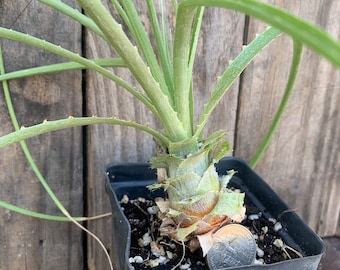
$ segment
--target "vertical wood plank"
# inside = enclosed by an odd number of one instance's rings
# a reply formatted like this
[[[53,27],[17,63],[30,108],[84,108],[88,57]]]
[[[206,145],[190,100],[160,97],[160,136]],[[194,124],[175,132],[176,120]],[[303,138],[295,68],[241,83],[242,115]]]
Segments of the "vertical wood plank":
[[[340,234],[339,224],[340,206],[338,192],[340,186],[339,131],[340,75],[333,67],[307,49],[296,88],[279,129],[264,157],[256,169],[293,208],[322,236]],[[289,70],[285,66],[291,57],[291,41],[286,37],[280,37],[245,72],[238,105],[238,81],[232,88],[217,109],[206,129],[206,135],[220,128],[229,130],[229,139],[234,146],[235,154],[249,161],[260,142],[278,105]],[[81,232],[71,224],[50,222],[24,217],[0,208],[0,269],[83,269],[83,261]],[[86,144],[87,166],[87,211],[90,216],[111,211],[104,189],[104,165],[111,162],[146,161],[156,152],[151,136],[130,128],[113,126],[92,126],[87,129]],[[54,190],[71,214],[81,215],[83,210],[82,136],[80,128],[37,137],[27,141],[33,156]],[[56,119],[82,114],[81,72],[43,76],[9,82],[20,124],[29,126],[45,119]],[[243,37],[244,15],[233,12],[208,8],[199,42],[194,81],[196,105],[201,108],[214,84],[216,78],[232,58],[240,51]],[[3,0],[0,4],[1,25],[42,37],[80,53],[81,31],[79,26],[34,1],[15,1]],[[22,154],[19,144],[0,150],[1,185],[0,199],[36,211],[54,214],[60,214],[36,179]],[[152,127],[160,127],[158,123],[141,104],[121,89],[102,77],[88,71],[85,90],[86,115],[113,116],[148,124]],[[339,24],[340,2],[333,0],[294,2],[267,0],[272,4],[286,8],[305,18],[316,22],[339,38]],[[3,41],[7,71],[60,61],[58,57],[7,41]],[[114,56],[114,52],[99,38],[87,31],[86,36],[86,53],[89,58]],[[107,269],[107,262],[102,251],[96,242],[88,238],[88,269]],[[110,217],[102,220],[88,222],[89,228],[101,238],[110,250],[112,229]],[[11,132],[12,128],[1,90],[0,97],[1,135]],[[266,26],[251,19],[248,40]],[[131,75],[122,69],[115,69],[116,74],[133,81]],[[144,19],[146,15],[145,3],[137,2],[138,8]],[[235,125],[238,130],[234,143]],[[171,23],[174,19],[170,16],[166,19]]]
[[[155,152],[155,147],[152,138],[148,135],[130,128],[115,126],[90,126],[87,131],[87,146],[88,164],[87,169],[88,181],[88,211],[90,215],[110,210],[109,202],[105,193],[103,166],[111,162],[120,162],[133,161],[146,162]],[[231,11],[212,9],[208,9],[204,21],[204,25],[198,48],[198,56],[195,66],[195,101],[197,106],[201,107],[206,103],[208,94],[215,82],[216,78],[226,66],[229,59],[233,59],[241,49],[244,23],[244,16]],[[153,127],[159,127],[159,123],[153,118],[143,105],[136,101],[127,93],[107,80],[89,71],[87,77],[87,89],[86,98],[88,115],[96,114],[100,116],[114,116],[147,124]],[[237,84],[230,92],[228,96],[219,106],[207,127],[206,134],[219,129],[227,129],[231,131],[229,138],[233,141],[233,129],[235,125],[237,98]],[[107,45],[91,33],[87,31],[86,38],[87,57],[91,58],[100,57],[110,57],[114,54]],[[88,239],[88,253],[89,269],[105,269],[107,265],[104,255],[98,246],[92,239]],[[95,225],[89,224],[89,228],[104,240],[106,247],[111,248],[110,242],[112,230],[111,219],[97,221]],[[144,2],[135,1],[142,18],[146,18],[147,10]],[[115,69],[116,74],[133,81],[130,74],[120,69]],[[171,10],[171,1],[164,1],[166,10]],[[168,14],[166,18],[171,26],[173,18]],[[210,35],[212,31],[221,33],[215,36]],[[148,27],[150,27],[146,20],[142,22]],[[202,111],[194,112],[197,117]],[[226,122],[225,115],[229,115]]]
[[[83,269],[83,259],[82,232],[69,222],[54,222],[36,219],[20,215],[0,208],[0,269]],[[82,134],[80,129],[69,130],[43,135],[27,141],[27,145],[31,151],[35,161],[55,193],[72,215],[83,216]],[[39,76],[9,82],[12,97],[20,125],[28,126],[39,123],[46,119],[54,119],[65,118],[71,115],[82,115],[82,105],[81,73],[76,71],[71,73]],[[17,1],[3,0],[0,6],[1,26],[7,27],[34,35],[59,44],[64,47],[80,53],[81,43],[81,30],[80,26],[58,13],[36,1]],[[1,186],[0,193],[0,199],[13,204],[30,210],[49,214],[62,215],[40,184],[26,161],[19,144],[0,149],[0,166],[1,170],[0,179]],[[9,71],[46,64],[61,62],[60,58],[48,53],[10,41],[2,40],[6,70]],[[1,125],[0,135],[7,134],[13,130],[5,104],[3,90],[1,86],[0,103]]]
[[[278,130],[263,158],[256,168],[259,174],[263,176],[292,208],[296,209],[306,222],[322,236],[334,235],[339,224],[340,206],[340,198],[338,192],[340,185],[340,143],[340,110],[340,72],[306,48],[295,89]],[[246,70],[241,91],[238,124],[236,155],[250,161],[260,143],[277,108],[289,73],[289,63],[292,56],[292,43],[290,39],[284,36],[278,39],[257,58],[253,64]],[[339,17],[340,5],[339,1],[277,1],[265,1],[286,9],[321,26],[338,38],[340,30],[340,21]],[[263,30],[266,26],[251,18],[249,32],[249,39],[254,38],[255,34]]]

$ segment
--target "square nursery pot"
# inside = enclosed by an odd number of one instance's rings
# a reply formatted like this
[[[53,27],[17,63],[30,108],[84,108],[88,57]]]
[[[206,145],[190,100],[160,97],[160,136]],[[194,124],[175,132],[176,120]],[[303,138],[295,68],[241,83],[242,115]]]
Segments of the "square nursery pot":
[[[107,165],[106,170],[107,178],[106,189],[111,201],[113,217],[113,232],[112,237],[113,243],[112,256],[115,269],[120,270],[129,270],[134,269],[129,262],[130,243],[131,239],[130,234],[130,225],[121,208],[119,202],[125,193],[131,200],[140,197],[152,198],[164,196],[163,192],[159,190],[151,192],[145,186],[156,182],[156,172],[148,167],[150,165],[143,163],[116,163]],[[302,253],[304,257],[271,264],[230,267],[223,269],[281,269],[316,270],[323,254],[325,250],[325,245],[319,236],[313,232],[303,220],[295,212],[286,212],[280,219],[283,228],[279,232],[285,243]],[[260,178],[243,160],[236,158],[228,157],[223,159],[216,165],[218,173],[222,175],[227,171],[233,169],[239,172],[230,180],[230,185],[246,193],[246,197],[259,209],[266,218],[274,218],[278,216],[289,208],[268,185],[265,181]]]

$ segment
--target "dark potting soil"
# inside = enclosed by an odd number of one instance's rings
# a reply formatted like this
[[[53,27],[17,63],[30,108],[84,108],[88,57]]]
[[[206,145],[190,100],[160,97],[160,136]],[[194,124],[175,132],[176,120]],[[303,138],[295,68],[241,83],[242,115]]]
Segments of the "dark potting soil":
[[[187,247],[183,248],[182,244],[165,237],[160,237],[158,229],[161,223],[157,215],[157,207],[152,199],[139,198],[134,200],[130,200],[125,196],[121,203],[124,212],[131,225],[131,234],[130,263],[136,270],[143,269],[167,270],[176,269],[206,270],[208,267],[205,258],[202,257],[202,253],[200,249],[192,254]],[[257,252],[255,264],[269,264],[292,258],[298,258],[299,255],[283,243],[277,231],[281,229],[280,223],[273,219],[271,220],[265,219],[256,207],[247,205],[247,210],[246,217],[241,224],[247,227],[254,235],[257,245]],[[184,258],[182,258],[184,248],[185,248]]]

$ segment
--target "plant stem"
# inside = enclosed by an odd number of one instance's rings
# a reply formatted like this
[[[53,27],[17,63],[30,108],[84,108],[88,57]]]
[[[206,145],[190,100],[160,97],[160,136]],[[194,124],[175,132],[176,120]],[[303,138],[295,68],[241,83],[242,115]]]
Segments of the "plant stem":
[[[261,50],[281,34],[281,31],[277,29],[272,27],[268,27],[265,31],[260,34],[256,36],[256,38],[246,46],[243,47],[242,51],[234,60],[230,61],[228,67],[218,80],[214,88],[211,93],[210,97],[207,103],[204,108],[204,111],[202,115],[199,120],[196,131],[195,136],[199,137],[202,132],[205,125],[208,121],[210,116],[218,103],[241,73],[255,57],[259,54]]]
[[[104,39],[105,39],[105,37],[98,27],[95,25],[93,21],[81,13],[77,10],[60,1],[50,0],[37,0],[42,3],[43,3],[48,6],[52,7],[53,9],[57,10],[62,13],[85,26],[88,29],[92,31]]]
[[[190,49],[192,38],[192,24],[197,11],[196,7],[185,8],[185,13],[177,12],[176,25],[174,41],[173,56],[174,92],[175,104],[179,119],[180,119],[183,124],[188,137],[192,136],[192,121],[191,116],[192,116],[190,104],[193,103],[191,92],[191,76],[189,67],[190,57]]]
[[[165,81],[169,90],[169,94],[172,101],[174,100],[173,93],[174,92],[173,77],[171,65],[169,59],[168,45],[165,33],[161,31],[157,16],[156,9],[155,10],[154,0],[147,0],[147,5],[154,36],[155,36],[155,42],[157,46],[158,53],[164,76]],[[162,24],[162,31],[165,27],[163,9],[163,4],[161,0]]]
[[[293,57],[290,72],[285,91],[278,109],[267,133],[255,155],[249,164],[253,169],[257,164],[267,148],[274,133],[277,128],[280,121],[287,105],[289,98],[291,95],[298,72],[302,56],[303,46],[300,42],[293,40],[294,51],[293,52]]]
[[[180,3],[179,8],[188,8],[189,11],[194,6],[205,6],[222,7],[242,12],[259,19],[264,22],[281,30],[300,42],[306,45],[338,67],[340,67],[340,43],[322,29],[287,12],[279,9],[270,5],[253,0],[185,0]]]
[[[95,0],[91,1],[85,0],[78,0],[81,6],[97,25],[105,35],[109,43],[117,52],[127,65],[130,70],[150,99],[156,110],[160,120],[166,130],[167,134],[172,141],[182,141],[188,138],[187,137],[182,124],[175,110],[171,107],[169,99],[160,89],[160,84],[156,81],[152,75],[149,67],[145,64],[138,51],[138,48],[134,47],[124,32],[121,26],[114,19],[107,9],[103,5],[100,0]]]
[[[87,68],[95,71],[116,83],[121,86],[133,95],[139,100],[147,106],[151,112],[153,112],[155,116],[159,117],[159,115],[155,108],[151,103],[150,99],[148,98],[135,88],[133,87],[124,80],[97,64],[92,60],[87,59],[79,55],[54,44],[35,37],[12,30],[0,27],[0,37],[2,37],[24,43],[50,52],[80,64]]]
[[[19,140],[20,144],[25,155],[32,169],[49,195],[51,197],[53,201],[58,207],[63,214],[67,213],[67,211],[59,200],[49,186],[40,172],[34,161],[26,144],[24,140]],[[19,126],[14,109],[11,98],[7,81],[3,81],[2,83],[6,102],[10,116],[11,120],[15,130],[17,131],[19,130]],[[0,45],[0,74],[6,73],[5,72],[2,55],[2,51],[1,44]],[[3,138],[7,136],[4,136],[0,138]],[[10,134],[14,134],[16,133],[12,133]]]
[[[152,74],[156,81],[160,84],[160,88],[165,95],[169,97],[169,101],[172,105],[173,102],[167,85],[165,82],[164,75],[162,73],[152,46],[151,42],[138,14],[135,6],[132,0],[123,0],[121,2],[124,8],[129,19],[130,24],[129,28],[133,35],[139,49],[141,50],[147,64],[150,69]]]
[[[70,117],[66,119],[62,119],[53,121],[44,121],[43,123],[39,124],[29,127],[25,127],[15,131],[7,135],[0,137],[0,148],[4,147],[11,144],[39,135],[46,133],[63,129],[94,124],[114,124],[133,127],[144,131],[152,135],[155,139],[159,141],[162,146],[165,147],[170,143],[169,139],[161,133],[146,126],[132,121],[127,121],[115,118],[116,117],[103,118],[105,117],[96,117]]]
[[[31,168],[50,197],[54,203],[63,214],[73,223],[78,227],[85,231],[95,239],[103,249],[104,252],[108,260],[109,265],[111,270],[113,270],[112,262],[108,253],[105,247],[99,238],[95,235],[73,218],[57,197],[48,184],[34,161],[30,152],[25,142],[23,139],[20,143],[25,156]],[[7,81],[3,81],[2,83],[5,95],[5,98],[13,125],[16,131],[19,132],[19,125],[17,120],[12,102],[10,95]],[[0,44],[0,74],[6,73],[5,72],[3,61],[1,43]],[[26,215],[30,213],[26,211]],[[14,132],[10,134],[15,134]]]
[[[20,214],[42,219],[54,221],[59,221],[68,222],[72,221],[67,217],[63,216],[57,216],[45,214],[40,213],[21,208],[3,201],[0,201],[0,207],[2,207],[14,212],[20,213]],[[98,216],[87,218],[89,217],[73,217],[74,221],[81,222],[96,219],[109,216],[113,214],[111,213],[107,213],[109,214],[105,214]]]
[[[194,65],[197,47],[200,32],[201,28],[202,20],[204,12],[204,7],[199,7],[197,10],[196,15],[194,19],[193,26],[191,42],[190,47],[190,51],[188,65],[188,80],[190,84],[189,108],[190,114],[192,134],[194,133],[194,95],[193,90],[194,92],[193,85],[193,75]]]
[[[31,68],[15,71],[0,75],[0,81],[20,78],[51,73],[68,71],[73,70],[86,69],[86,66],[80,64],[76,62],[66,62],[62,63],[54,64]],[[92,60],[97,64],[102,67],[126,67],[126,66],[123,60],[119,58],[105,58],[103,59],[98,59]]]

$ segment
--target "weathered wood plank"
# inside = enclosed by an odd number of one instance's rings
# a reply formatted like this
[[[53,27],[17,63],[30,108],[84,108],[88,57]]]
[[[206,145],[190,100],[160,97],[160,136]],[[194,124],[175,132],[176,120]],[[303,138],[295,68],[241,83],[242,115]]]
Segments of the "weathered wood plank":
[[[88,128],[87,136],[88,176],[88,210],[90,215],[110,210],[109,203],[104,189],[103,172],[104,165],[110,162],[138,161],[145,162],[155,153],[154,142],[150,136],[130,128],[106,126],[94,126]],[[203,33],[199,42],[198,55],[195,71],[195,102],[201,107],[207,100],[208,93],[212,88],[216,78],[227,64],[229,59],[234,58],[241,48],[244,23],[244,16],[233,12],[214,9],[209,9],[204,19]],[[119,118],[134,119],[138,122],[145,123],[153,127],[160,125],[156,121],[140,103],[133,100],[129,94],[102,77],[89,72],[87,76],[87,115],[96,114],[100,116],[109,116],[114,115]],[[207,134],[222,128],[231,130],[229,137],[232,141],[236,116],[237,84],[227,97],[219,106],[210,123],[207,127]],[[87,57],[112,56],[113,53],[106,44],[88,32],[86,36]],[[89,269],[105,269],[107,265],[103,253],[92,239],[89,239],[88,252]],[[95,225],[90,224],[90,229],[96,233],[100,238],[104,240],[107,247],[111,249],[110,242],[112,227],[110,219],[97,221]],[[143,14],[147,13],[144,1],[138,2],[138,10]],[[122,70],[116,70],[118,75],[131,79],[130,75]],[[210,35],[212,31],[219,31],[222,33],[214,38]],[[171,2],[164,2],[169,10]],[[199,112],[194,113],[197,117]],[[229,116],[226,122],[226,115]],[[171,17],[166,18],[171,21]]]
[[[81,231],[72,224],[65,222],[53,222],[30,218],[0,208],[0,269],[83,269],[83,251]],[[82,134],[81,129],[74,129],[37,137],[26,142],[38,166],[56,194],[72,215],[83,216]],[[40,76],[10,82],[10,89],[20,125],[30,125],[42,122],[45,118],[50,119],[66,118],[70,115],[81,115],[82,109],[81,72],[73,72],[66,74],[58,74],[50,76]],[[15,1],[5,0],[0,3],[1,25],[38,36],[80,53],[81,43],[81,27],[65,17],[35,1]],[[18,144],[0,150],[0,166],[1,170],[0,179],[1,186],[0,193],[0,200],[31,210],[49,214],[62,215],[52,202],[30,168]],[[13,42],[1,40],[3,47],[6,71],[16,70],[22,68],[57,62],[61,59],[50,54]],[[5,104],[2,86],[0,92],[1,136],[13,130]]]
[[[289,103],[281,124],[263,158],[256,169],[273,187],[291,207],[297,210],[310,226],[323,236],[334,235],[339,224],[340,214],[339,180],[340,176],[340,110],[340,72],[309,50],[305,50],[305,53],[294,92]],[[289,64],[292,54],[292,41],[286,37],[280,37],[246,70],[241,91],[238,124],[238,134],[235,154],[250,161],[260,143],[277,108],[284,89],[289,70]],[[287,9],[309,20],[313,21],[330,32],[339,37],[340,25],[339,15],[340,7],[339,1],[310,1],[266,1],[273,4]],[[264,25],[254,20],[250,19],[249,39],[253,38],[255,34],[264,29]]]
[[[272,144],[256,169],[293,208],[321,235],[340,235],[339,221],[340,207],[338,192],[340,171],[339,146],[339,133],[340,73],[307,49],[295,91],[286,113]],[[278,105],[289,70],[284,66],[291,57],[291,41],[284,36],[273,43],[245,72],[238,105],[238,83],[233,87],[219,106],[207,128],[206,134],[225,127],[236,154],[250,161]],[[42,221],[25,217],[0,209],[0,269],[82,269],[83,263],[81,232],[71,224]],[[147,161],[155,151],[154,142],[150,136],[130,128],[106,126],[95,126],[87,128],[86,146],[87,166],[87,213],[93,215],[111,211],[104,189],[104,165],[110,162],[127,161]],[[82,196],[82,138],[80,128],[42,136],[28,141],[33,156],[54,190],[72,214],[81,216],[83,207]],[[11,82],[10,86],[20,124],[31,125],[46,118],[53,119],[82,114],[81,72],[64,75],[43,76]],[[203,33],[200,39],[195,71],[196,104],[200,107],[205,103],[216,77],[241,48],[243,36],[244,15],[215,9],[209,9],[204,19]],[[81,32],[78,25],[74,24],[34,1],[29,2],[3,0],[0,5],[1,25],[40,36],[80,53]],[[59,213],[48,198],[25,161],[19,146],[16,145],[0,150],[1,186],[0,199],[33,210],[55,214]],[[87,75],[85,99],[87,103],[86,115],[115,116],[148,124],[153,127],[160,126],[157,122],[138,101],[110,82],[88,71]],[[339,20],[340,4],[336,0],[316,2],[312,1],[270,1],[318,23],[338,36],[340,24]],[[46,53],[3,41],[7,71],[44,63],[52,63],[62,60]],[[114,52],[102,41],[87,31],[86,36],[86,57],[112,56]],[[96,242],[88,238],[88,269],[107,269],[107,262],[102,251]],[[88,223],[89,228],[103,240],[107,248],[111,248],[111,218]],[[0,98],[1,130],[0,135],[9,133],[12,129],[1,91]],[[248,40],[252,39],[264,26],[251,19]],[[117,74],[132,80],[131,75],[120,69],[116,69]],[[140,14],[146,14],[144,2],[138,2]],[[238,130],[236,140],[233,144],[236,121]],[[216,31],[218,35],[211,36]]]

